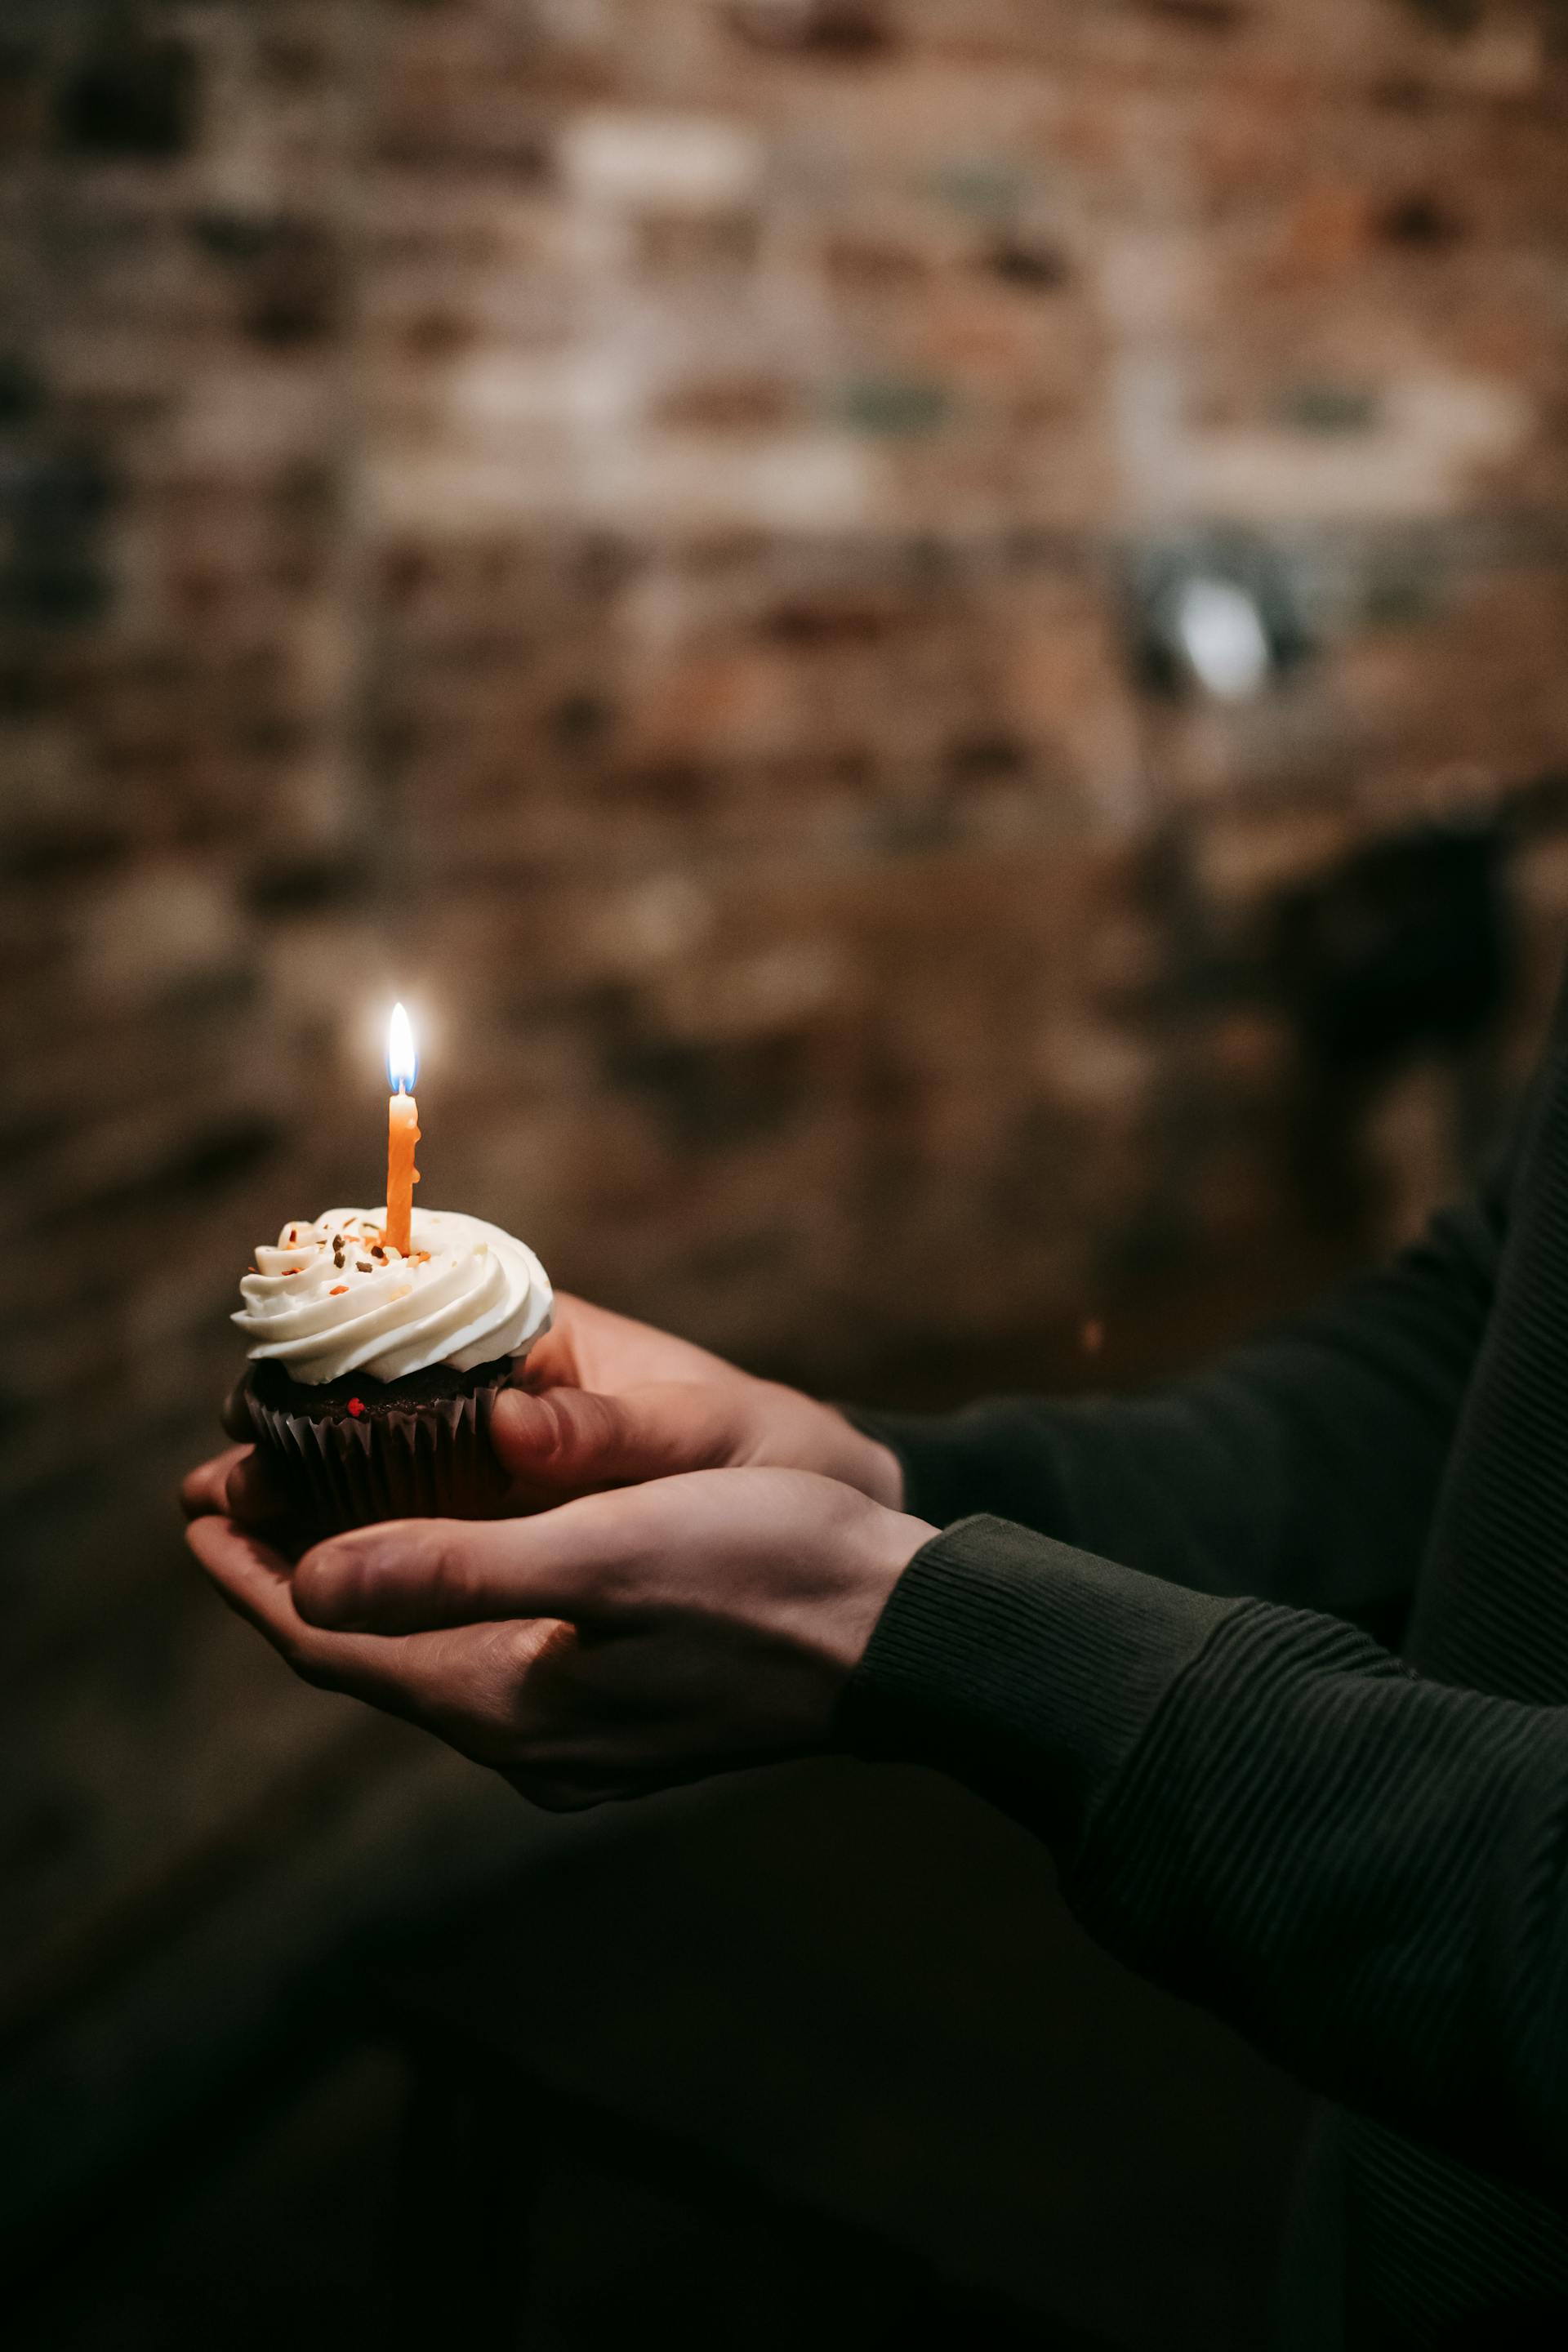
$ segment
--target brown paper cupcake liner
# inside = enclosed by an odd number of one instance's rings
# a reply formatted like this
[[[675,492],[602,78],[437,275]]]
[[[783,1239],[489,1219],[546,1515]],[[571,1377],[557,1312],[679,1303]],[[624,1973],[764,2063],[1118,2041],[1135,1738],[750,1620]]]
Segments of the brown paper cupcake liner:
[[[290,1503],[290,1515],[301,1533],[316,1539],[362,1525],[406,1517],[491,1517],[500,1513],[507,1483],[492,1451],[489,1427],[504,1376],[468,1395],[406,1408],[384,1408],[360,1421],[347,1416],[316,1419],[268,1405],[247,1390],[258,1449]]]

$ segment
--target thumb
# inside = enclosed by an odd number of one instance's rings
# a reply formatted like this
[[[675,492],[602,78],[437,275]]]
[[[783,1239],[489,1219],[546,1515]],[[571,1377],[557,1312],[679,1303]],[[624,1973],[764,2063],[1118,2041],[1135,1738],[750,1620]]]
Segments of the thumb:
[[[504,1469],[520,1486],[546,1489],[555,1497],[647,1481],[690,1470],[726,1466],[738,1457],[742,1433],[739,1402],[718,1388],[697,1382],[652,1383],[611,1395],[564,1386],[535,1393],[508,1389],[497,1398],[491,1422],[492,1444]]]
[[[292,1572],[293,1606],[307,1623],[331,1631],[399,1634],[506,1618],[565,1619],[587,1609],[605,1533],[571,1506],[527,1519],[480,1522],[414,1519],[367,1526],[328,1539],[307,1552]]]

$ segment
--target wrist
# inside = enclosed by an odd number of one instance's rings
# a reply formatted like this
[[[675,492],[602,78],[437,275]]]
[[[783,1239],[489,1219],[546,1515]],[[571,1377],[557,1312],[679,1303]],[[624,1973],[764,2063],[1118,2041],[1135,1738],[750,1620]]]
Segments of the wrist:
[[[841,1620],[842,1650],[839,1662],[846,1680],[857,1669],[880,1619],[911,1560],[939,1531],[903,1511],[871,1503],[852,1506],[856,1533],[850,1556],[855,1563],[850,1580],[849,1604]]]

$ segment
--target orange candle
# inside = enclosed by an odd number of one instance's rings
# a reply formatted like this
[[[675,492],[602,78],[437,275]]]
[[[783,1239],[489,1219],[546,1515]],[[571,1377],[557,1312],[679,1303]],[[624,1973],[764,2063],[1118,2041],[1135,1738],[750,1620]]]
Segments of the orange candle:
[[[386,1218],[384,1240],[387,1249],[396,1249],[405,1257],[411,1254],[412,1190],[420,1179],[413,1158],[418,1139],[417,1107],[412,1089],[416,1071],[416,1059],[411,1026],[401,1003],[394,1010],[389,1029],[387,1063],[393,1091],[389,1100]]]

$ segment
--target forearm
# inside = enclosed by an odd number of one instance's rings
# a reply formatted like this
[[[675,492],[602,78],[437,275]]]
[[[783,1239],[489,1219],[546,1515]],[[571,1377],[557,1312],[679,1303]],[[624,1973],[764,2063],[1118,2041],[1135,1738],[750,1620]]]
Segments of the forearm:
[[[1351,1284],[1318,1313],[1243,1347],[1163,1392],[1144,1398],[1007,1399],[941,1418],[858,1414],[863,1430],[894,1448],[903,1466],[906,1507],[940,1526],[977,1510],[994,1514],[1199,1591],[1261,1596],[1347,1614],[1378,1612],[1407,1594],[1415,1575],[1440,1478],[1490,1303],[1500,1244],[1501,1200],[1496,1193],[1437,1221],[1426,1239],[1381,1273]]]
[[[918,1554],[884,1613],[842,1713],[845,1740],[864,1753],[917,1759],[950,1770],[1036,1828],[1057,1853],[1068,1898],[1098,1939],[1142,1973],[1217,2012],[1315,2088],[1548,2196],[1568,2179],[1568,1921],[1561,1854],[1568,1802],[1568,1717],[1425,1683],[1362,1634],[1331,1619],[1186,1591],[992,1520],[954,1528]]]

